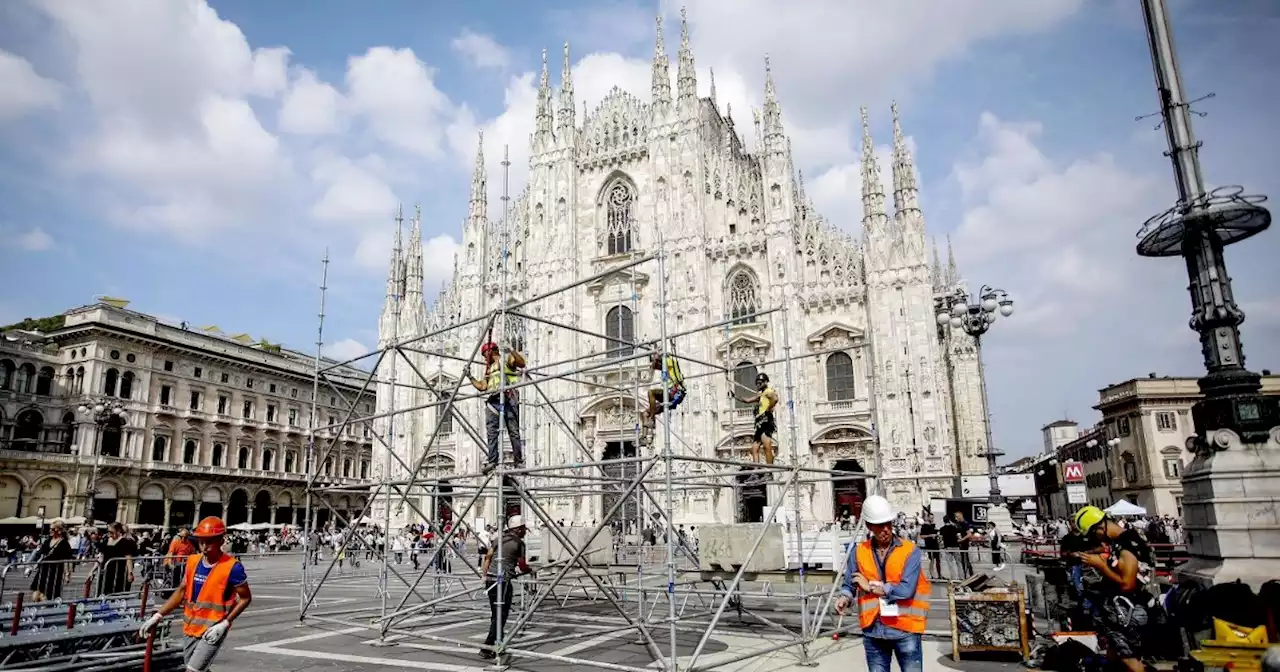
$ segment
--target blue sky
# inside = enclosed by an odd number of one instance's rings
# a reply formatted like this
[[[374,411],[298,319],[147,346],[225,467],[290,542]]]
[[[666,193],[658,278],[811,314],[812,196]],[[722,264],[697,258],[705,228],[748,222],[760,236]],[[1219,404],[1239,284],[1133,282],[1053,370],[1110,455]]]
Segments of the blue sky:
[[[335,354],[350,354],[374,344],[395,203],[422,203],[430,284],[446,277],[463,215],[476,137],[484,129],[492,185],[501,145],[511,145],[514,183],[522,182],[541,49],[549,50],[553,84],[559,81],[562,44],[570,41],[577,96],[594,106],[613,84],[647,97],[655,15],[663,14],[670,55],[679,41],[679,5],[650,2],[428,2],[385,0],[379,3],[127,0],[109,3],[21,0],[0,4],[0,92],[0,323],[59,312],[103,294],[126,297],[145,312],[307,347],[314,339],[321,255],[327,247],[332,257],[327,336]],[[718,100],[743,122],[761,101],[765,54],[769,53],[787,127],[811,195],[827,218],[854,231],[859,218],[858,105],[869,105],[878,142],[888,143],[889,103],[897,99],[916,154],[929,233],[951,237],[969,283],[1001,285],[1020,303],[1016,317],[993,328],[986,352],[997,443],[1013,455],[1035,450],[1040,426],[1064,415],[1092,424],[1098,387],[1137,375],[1198,373],[1199,358],[1179,261],[1140,259],[1133,254],[1134,233],[1145,218],[1172,204],[1172,183],[1155,119],[1134,120],[1158,109],[1139,7],[1131,0],[970,0],[966,2],[810,0],[689,0],[688,18],[703,96],[714,68]],[[1210,184],[1243,184],[1252,192],[1280,194],[1280,137],[1266,119],[1280,101],[1277,79],[1265,73],[1280,59],[1280,8],[1266,0],[1170,0],[1186,84],[1204,117],[1194,119]],[[1251,368],[1280,368],[1280,234],[1269,232],[1228,251],[1237,297],[1250,315],[1243,334]]]

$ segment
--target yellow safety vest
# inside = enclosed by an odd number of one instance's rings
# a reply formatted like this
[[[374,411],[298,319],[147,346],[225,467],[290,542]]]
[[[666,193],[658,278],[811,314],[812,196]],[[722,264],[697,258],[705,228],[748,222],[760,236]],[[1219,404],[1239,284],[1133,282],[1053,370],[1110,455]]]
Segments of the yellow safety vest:
[[[766,384],[765,390],[761,390],[757,415],[761,416],[772,409],[771,402],[768,396],[773,390],[771,385]]]
[[[491,365],[486,365],[486,384],[487,392],[497,394],[502,386],[502,371],[506,371],[506,386],[509,387],[519,383],[520,378],[518,371],[504,364],[501,368]]]

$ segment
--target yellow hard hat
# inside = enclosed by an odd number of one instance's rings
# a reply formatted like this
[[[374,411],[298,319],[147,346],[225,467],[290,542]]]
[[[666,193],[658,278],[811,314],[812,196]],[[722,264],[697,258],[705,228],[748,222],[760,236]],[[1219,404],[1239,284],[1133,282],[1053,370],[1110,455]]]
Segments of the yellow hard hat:
[[[1100,522],[1106,518],[1107,514],[1101,509],[1095,506],[1085,506],[1078,510],[1073,517],[1073,522],[1077,530],[1081,533],[1086,535]]]

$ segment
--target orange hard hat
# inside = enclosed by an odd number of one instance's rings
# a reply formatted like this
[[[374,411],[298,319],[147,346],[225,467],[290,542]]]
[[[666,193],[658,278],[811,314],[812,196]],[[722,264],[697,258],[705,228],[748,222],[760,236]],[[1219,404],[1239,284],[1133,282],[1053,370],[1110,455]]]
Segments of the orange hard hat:
[[[191,536],[199,538],[208,538],[225,536],[226,530],[226,525],[220,517],[210,516],[203,519],[199,522]]]

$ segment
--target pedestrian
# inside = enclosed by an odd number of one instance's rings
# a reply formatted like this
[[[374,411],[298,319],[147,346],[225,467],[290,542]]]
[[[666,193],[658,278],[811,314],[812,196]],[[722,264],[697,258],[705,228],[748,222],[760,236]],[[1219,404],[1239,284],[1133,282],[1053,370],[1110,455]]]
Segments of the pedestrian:
[[[927,620],[930,584],[922,569],[921,551],[914,542],[895,536],[893,529],[894,517],[891,506],[883,496],[872,495],[863,503],[862,516],[869,531],[869,538],[851,547],[843,589],[835,607],[841,616],[856,600],[868,672],[889,672],[895,654],[902,672],[923,672],[922,638]]]
[[[931,512],[924,512],[924,521],[920,527],[918,536],[922,544],[924,551],[927,556],[934,579],[945,579],[942,568],[942,555],[939,543],[939,533]]]
[[[499,548],[497,541],[491,545],[483,560],[482,572],[486,578],[486,591],[491,613],[489,631],[480,654],[483,658],[492,659],[497,655],[494,647],[507,621],[513,599],[513,580],[518,576],[533,572],[527,563],[525,541],[526,529],[521,515],[510,516],[507,522],[506,530],[501,539]]]
[[[69,580],[71,572],[70,561],[75,559],[69,543],[65,537],[65,529],[62,522],[55,522],[51,525],[50,536],[42,541],[34,555],[40,562],[30,585],[33,602],[61,598],[63,585]]]
[[[166,581],[171,593],[182,580],[187,558],[197,552],[194,542],[190,539],[190,530],[182,525],[169,545],[162,564],[169,569],[169,576]]]
[[[188,557],[182,584],[141,627],[139,635],[146,639],[161,619],[181,606],[183,610],[184,660],[187,672],[206,672],[216,656],[232,623],[251,603],[252,597],[243,565],[234,557],[222,551],[227,528],[221,518],[211,516],[200,521],[192,535],[200,547],[200,553]]]

